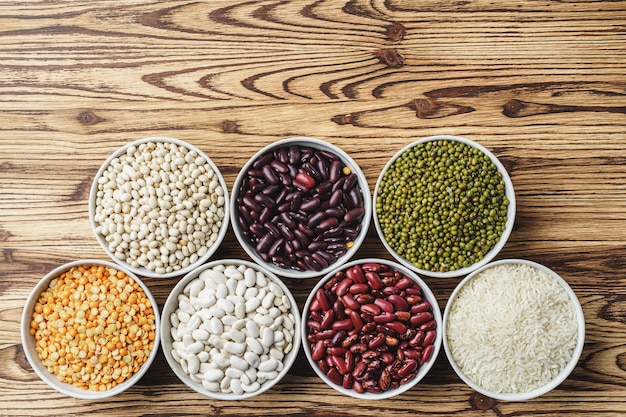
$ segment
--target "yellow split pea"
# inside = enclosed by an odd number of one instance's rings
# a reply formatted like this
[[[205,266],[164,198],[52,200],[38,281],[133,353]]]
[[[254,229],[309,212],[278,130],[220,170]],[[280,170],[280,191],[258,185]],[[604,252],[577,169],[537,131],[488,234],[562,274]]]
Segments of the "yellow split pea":
[[[41,293],[32,316],[30,334],[35,337],[37,354],[44,364],[59,380],[81,388],[96,391],[106,391],[127,379],[140,369],[154,347],[156,327],[153,307],[140,285],[134,279],[123,272],[110,267],[85,265],[72,268],[51,281],[49,287]]]

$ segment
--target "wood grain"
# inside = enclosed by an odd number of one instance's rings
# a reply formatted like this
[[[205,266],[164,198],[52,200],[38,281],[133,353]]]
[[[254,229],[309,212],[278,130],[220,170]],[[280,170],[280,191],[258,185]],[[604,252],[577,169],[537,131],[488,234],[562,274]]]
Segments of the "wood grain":
[[[0,415],[281,415],[342,416],[415,415],[564,415],[609,416],[626,414],[626,261],[626,2],[551,1],[535,0],[521,2],[402,0],[199,1],[45,1],[0,3],[0,357]],[[479,142],[496,154],[506,166],[514,183],[517,201],[516,227],[499,258],[524,258],[540,262],[560,273],[579,296],[587,322],[586,342],[580,362],[568,379],[553,392],[531,401],[506,403],[476,394],[456,377],[442,351],[431,373],[417,387],[395,399],[364,403],[338,394],[315,375],[301,352],[289,376],[269,392],[242,402],[212,401],[186,388],[168,368],[162,353],[138,386],[105,402],[71,400],[46,386],[31,369],[22,350],[19,329],[22,305],[35,283],[52,268],[74,259],[107,258],[91,234],[86,203],[93,176],[109,154],[128,141],[152,135],[168,135],[190,142],[210,154],[231,187],[240,168],[259,148],[284,137],[303,135],[328,140],[349,153],[366,173],[371,191],[384,164],[398,150],[415,139],[435,134],[457,134]],[[389,257],[372,227],[355,257]],[[431,279],[427,280],[443,308],[458,279]],[[230,231],[215,257],[247,257]],[[301,308],[315,280],[286,279]],[[177,279],[147,281],[160,306]]]

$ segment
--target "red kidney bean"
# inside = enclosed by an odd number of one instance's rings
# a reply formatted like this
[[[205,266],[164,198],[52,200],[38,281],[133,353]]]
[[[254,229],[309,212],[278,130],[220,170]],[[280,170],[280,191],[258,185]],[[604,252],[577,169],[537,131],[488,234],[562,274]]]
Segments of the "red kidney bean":
[[[316,298],[319,304],[319,307],[324,311],[329,310],[332,306],[326,294],[323,289],[322,290],[321,288],[317,290],[315,298]]]
[[[424,337],[422,344],[425,347],[432,345],[436,338],[436,330],[431,329],[427,331]]]
[[[395,310],[394,306],[388,301],[382,298],[377,298],[374,300],[374,304],[378,306],[382,311],[386,312],[393,313]]]
[[[337,385],[342,385],[343,379],[342,375],[341,375],[335,367],[331,367],[326,374],[330,381]]]
[[[318,340],[314,345],[312,349],[311,357],[314,361],[318,361],[324,357],[325,349],[324,343],[323,340]]]
[[[410,324],[415,327],[421,326],[423,324],[433,319],[433,314],[429,312],[425,311],[427,312],[421,312],[414,315],[409,319]]]
[[[331,340],[307,337],[313,351],[318,345],[322,339],[325,357],[320,368],[328,375],[333,368],[342,379],[336,378],[333,383],[369,392],[381,392],[398,387],[414,378],[420,366],[433,357],[436,325],[430,304],[421,299],[421,290],[414,281],[384,265],[369,264],[350,267],[336,273],[324,286],[324,294],[333,305],[325,310],[321,306],[324,302],[323,297],[314,296],[308,314],[309,321],[316,323],[307,327],[309,332],[316,335],[331,330],[336,332]],[[336,316],[331,328],[323,331],[321,322],[326,326],[330,316]],[[382,286],[371,279],[373,273],[379,278]],[[414,309],[419,310],[412,314],[411,306],[420,305]],[[396,289],[389,291],[384,291],[391,286]],[[406,291],[410,289],[417,289],[420,291]],[[346,318],[339,318],[340,312]],[[408,287],[406,279],[410,280]]]
[[[422,352],[421,357],[419,360],[419,364],[421,365],[428,361],[431,358],[434,351],[434,346],[435,345],[431,344],[427,346],[426,346]]]
[[[431,309],[430,303],[426,302],[421,302],[419,303],[414,305],[410,307],[411,314],[415,314],[428,311]]]
[[[320,323],[321,329],[330,329],[335,319],[335,313],[333,309],[329,309],[324,312],[323,318],[321,322]]]
[[[373,289],[377,290],[381,290],[383,287],[383,283],[382,281],[376,272],[371,271],[367,271],[364,275],[367,282],[369,286]]]

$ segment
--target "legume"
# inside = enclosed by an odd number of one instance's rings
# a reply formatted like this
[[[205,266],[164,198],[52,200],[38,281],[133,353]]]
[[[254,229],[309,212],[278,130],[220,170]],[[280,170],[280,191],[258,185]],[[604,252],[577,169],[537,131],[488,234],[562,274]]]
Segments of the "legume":
[[[81,388],[96,391],[106,391],[123,382],[137,372],[153,350],[156,333],[155,316],[152,304],[138,283],[121,271],[112,268],[86,265],[72,268],[51,281],[48,288],[42,292],[33,312],[30,333],[36,340],[35,348],[42,362],[59,380]]]
[[[97,226],[96,232],[104,237],[111,252],[119,259],[125,261],[134,268],[143,268],[161,274],[173,272],[192,264],[205,255],[217,239],[225,213],[225,192],[220,184],[216,173],[208,162],[194,151],[173,143],[155,141],[129,147],[126,153],[114,158],[98,180],[94,219]]]
[[[418,268],[433,271],[444,272],[467,267],[481,260],[499,240],[505,229],[509,202],[502,177],[493,161],[478,149],[462,142],[451,140],[435,140],[417,144],[400,155],[383,175],[377,190],[376,204],[376,214],[385,239],[391,248]]]
[[[172,343],[171,355],[180,363],[184,372],[210,392],[241,394],[256,392],[266,383],[276,379],[284,366],[283,359],[294,347],[295,319],[291,309],[291,302],[280,286],[265,274],[245,265],[223,265],[219,264],[200,273],[199,277],[191,281],[177,298],[178,306],[170,316]]]
[[[399,387],[413,379],[421,366],[432,358],[437,330],[437,325],[430,303],[423,299],[421,289],[416,282],[386,264],[365,263],[355,265],[338,272],[326,283],[316,291],[306,315],[307,338],[311,351],[311,358],[333,383],[360,393],[367,392],[378,393]]]
[[[364,196],[356,174],[333,153],[305,146],[292,145],[279,148],[261,155],[252,165],[238,190],[238,196],[235,202],[238,208],[238,223],[243,235],[263,260],[286,269],[319,271],[331,265],[354,245],[354,239],[362,230],[360,222],[365,214],[363,203]]]

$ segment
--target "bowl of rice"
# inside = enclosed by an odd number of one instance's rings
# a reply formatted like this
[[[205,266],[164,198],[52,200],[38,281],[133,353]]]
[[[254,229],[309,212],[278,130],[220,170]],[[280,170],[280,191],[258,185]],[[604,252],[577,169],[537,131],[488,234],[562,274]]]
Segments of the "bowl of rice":
[[[573,291],[563,278],[545,266],[528,260],[508,259],[490,263],[472,273],[459,283],[453,292],[446,306],[443,319],[444,349],[452,367],[459,377],[470,387],[485,396],[504,401],[525,401],[545,394],[557,387],[568,377],[575,367],[582,353],[585,335],[585,321],[580,302]]]

